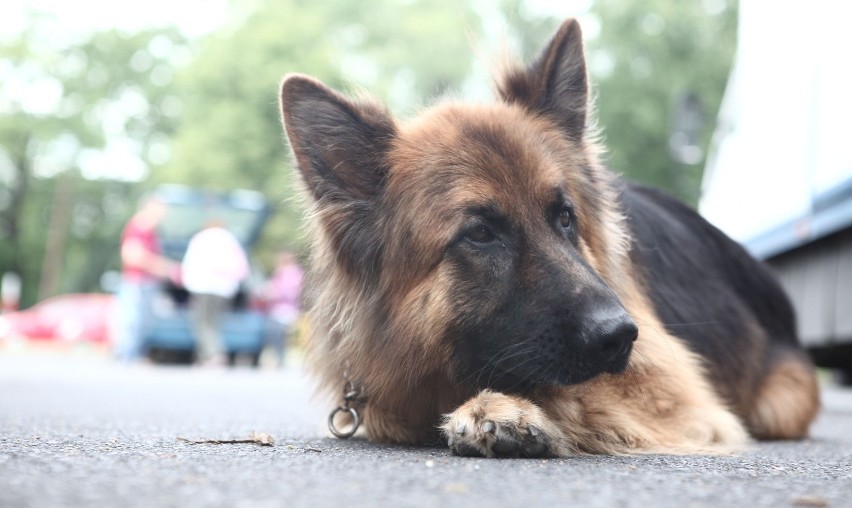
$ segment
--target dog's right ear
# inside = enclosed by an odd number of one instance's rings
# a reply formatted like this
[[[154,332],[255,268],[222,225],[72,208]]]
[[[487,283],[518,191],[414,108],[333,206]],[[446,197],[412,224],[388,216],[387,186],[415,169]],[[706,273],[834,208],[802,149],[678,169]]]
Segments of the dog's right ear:
[[[368,200],[379,193],[387,176],[386,154],[396,131],[394,121],[384,108],[372,103],[351,101],[314,79],[303,75],[292,74],[285,77],[281,85],[280,106],[285,129],[303,179],[316,200]]]

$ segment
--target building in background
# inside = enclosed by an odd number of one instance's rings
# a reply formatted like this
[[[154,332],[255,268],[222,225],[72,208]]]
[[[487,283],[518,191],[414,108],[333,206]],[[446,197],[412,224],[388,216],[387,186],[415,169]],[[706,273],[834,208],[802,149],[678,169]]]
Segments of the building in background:
[[[847,383],[852,383],[852,68],[849,64],[852,34],[847,25],[852,15],[852,3],[829,0],[816,0],[806,5],[790,1],[766,3],[753,0],[741,0],[737,51],[719,117],[705,171],[699,210],[708,220],[746,246],[752,254],[767,261],[777,274],[797,309],[800,336],[819,366],[840,369]]]

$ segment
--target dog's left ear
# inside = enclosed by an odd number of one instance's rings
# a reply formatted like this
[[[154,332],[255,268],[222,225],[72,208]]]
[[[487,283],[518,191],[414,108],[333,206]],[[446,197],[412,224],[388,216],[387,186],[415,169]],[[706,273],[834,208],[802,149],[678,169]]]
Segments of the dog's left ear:
[[[498,93],[505,102],[522,105],[536,112],[547,116],[558,123],[566,134],[577,140],[582,139],[586,128],[588,93],[588,84],[581,30],[578,22],[574,18],[564,22],[556,34],[535,61],[527,68],[514,68],[507,72],[497,84]]]

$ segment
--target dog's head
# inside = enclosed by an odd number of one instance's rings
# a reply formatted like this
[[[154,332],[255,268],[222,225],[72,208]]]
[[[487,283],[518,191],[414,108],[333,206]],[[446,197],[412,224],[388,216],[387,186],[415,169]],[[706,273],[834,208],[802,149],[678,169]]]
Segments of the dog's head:
[[[475,386],[510,390],[544,384],[578,383],[604,372],[621,372],[625,367],[638,330],[606,280],[625,252],[625,237],[608,173],[600,168],[587,128],[588,85],[579,25],[572,20],[565,23],[532,66],[509,70],[498,83],[499,102],[489,105],[440,104],[402,125],[373,102],[351,100],[302,75],[289,75],[282,84],[281,105],[286,131],[305,186],[315,205],[313,213],[322,247],[331,261],[314,277],[320,293],[350,292],[344,304],[338,299],[314,320],[317,326],[361,334],[360,356],[380,356],[391,368],[426,373],[444,367]],[[373,331],[358,331],[354,319]],[[347,319],[346,327],[329,321]],[[342,313],[340,305],[355,306]]]

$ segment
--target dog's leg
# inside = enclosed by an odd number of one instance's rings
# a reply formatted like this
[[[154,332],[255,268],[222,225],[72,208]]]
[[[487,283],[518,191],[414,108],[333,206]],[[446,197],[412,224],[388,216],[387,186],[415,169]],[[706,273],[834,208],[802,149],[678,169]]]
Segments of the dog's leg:
[[[533,403],[520,397],[484,390],[446,417],[441,429],[448,441],[451,450],[456,454],[466,456],[505,457],[538,457],[567,455],[567,451],[562,445],[564,437],[558,426],[548,418],[542,410]]]
[[[671,372],[645,372],[637,374],[604,375],[582,386],[574,387],[551,388],[538,395],[539,406],[559,427],[564,440],[560,448],[575,453],[626,454],[649,453],[678,454],[704,454],[727,453],[738,449],[748,442],[748,436],[741,422],[718,398],[712,391],[703,387],[700,379],[685,378],[679,382]]]
[[[617,376],[609,376],[580,387],[553,388],[541,391],[535,402],[516,396],[484,390],[446,417],[441,429],[454,454],[469,456],[502,457],[543,457],[590,453],[613,454],[659,453],[679,454],[708,453],[723,453],[735,450],[747,442],[748,437],[737,417],[712,397],[705,400],[697,399],[693,388],[688,395],[676,389],[659,390],[651,384],[625,389],[635,380]]]

